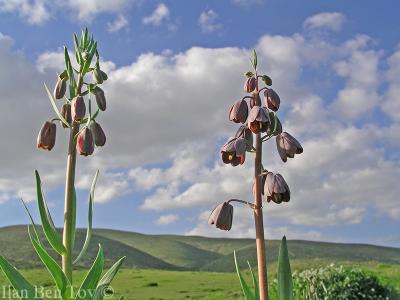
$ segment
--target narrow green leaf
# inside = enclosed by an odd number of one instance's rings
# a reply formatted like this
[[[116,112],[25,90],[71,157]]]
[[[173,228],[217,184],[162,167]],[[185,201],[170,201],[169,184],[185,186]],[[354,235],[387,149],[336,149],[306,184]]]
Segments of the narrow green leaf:
[[[38,233],[36,226],[36,225],[30,212],[28,208],[22,198],[21,197],[21,201],[31,221],[34,231],[36,238],[36,239],[41,245],[41,241],[39,236]]]
[[[84,35],[84,31],[82,28],[81,33],[80,42],[79,44],[80,50],[83,50],[84,42],[84,38],[83,40]]]
[[[83,74],[85,74],[88,70],[90,67],[91,62],[97,48],[97,42],[94,42],[89,51],[88,57],[86,61],[85,62],[83,69]]]
[[[74,33],[74,39],[75,53],[76,59],[78,64],[81,64],[82,58],[79,46],[78,37],[76,33]]]
[[[246,300],[254,300],[256,299],[254,295],[252,293],[249,287],[243,277],[240,271],[240,269],[237,262],[236,256],[236,252],[234,250],[234,258],[236,270],[238,275],[239,279],[242,289],[242,291],[244,295]]]
[[[278,266],[278,300],[292,300],[293,298],[292,281],[292,277],[289,258],[287,244],[285,235],[282,239],[279,251]]]
[[[254,69],[257,69],[257,54],[255,49],[253,49],[253,65]]]
[[[126,257],[123,257],[115,263],[106,273],[99,282],[96,289],[93,299],[94,300],[103,300],[105,293],[106,289],[108,288],[116,274],[117,273]]]
[[[61,121],[64,124],[68,127],[70,127],[70,126],[60,112],[57,107],[56,102],[52,94],[46,85],[45,83],[44,85],[45,89],[47,93],[53,108],[58,117]]]
[[[254,290],[255,300],[259,300],[259,288],[258,283],[249,261],[247,261],[250,271],[253,282]]]
[[[41,179],[37,170],[35,170],[36,182],[37,197],[39,210],[41,218],[42,226],[47,239],[51,246],[61,255],[67,252],[62,242],[60,237],[57,232],[53,222],[45,200],[43,194],[41,183]]]
[[[68,51],[66,47],[64,47],[64,57],[66,68],[68,74],[69,80],[69,85],[70,97],[71,99],[76,96],[75,95],[76,84],[75,80],[74,73],[69,55]]]
[[[31,242],[41,260],[44,264],[50,273],[54,280],[58,289],[59,290],[63,300],[70,300],[72,293],[71,284],[59,265],[57,263],[48,253],[43,246],[38,243],[32,236],[28,226],[28,231]]]
[[[91,300],[99,282],[104,266],[104,258],[103,251],[100,245],[99,246],[99,250],[96,258],[92,266],[82,284],[79,290],[75,299],[78,300]]]
[[[85,254],[87,250],[90,243],[92,231],[92,218],[94,202],[94,193],[97,180],[99,172],[99,170],[97,170],[93,180],[92,183],[89,196],[89,200],[88,221],[88,226],[85,241],[81,251],[73,263],[76,264]]]
[[[84,30],[83,35],[84,48],[86,47],[88,40],[88,31],[87,26]]]
[[[37,297],[35,288],[23,277],[17,269],[13,266],[2,256],[0,256],[0,267],[5,275],[8,279],[13,287],[18,293],[20,299],[27,299],[31,300],[38,299],[42,299],[39,297]]]

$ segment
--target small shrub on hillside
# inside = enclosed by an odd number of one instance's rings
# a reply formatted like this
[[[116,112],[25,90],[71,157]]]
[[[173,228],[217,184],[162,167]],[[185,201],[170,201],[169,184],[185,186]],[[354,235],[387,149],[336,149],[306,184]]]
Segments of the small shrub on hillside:
[[[333,300],[382,299],[392,300],[399,299],[394,290],[390,287],[381,284],[376,276],[364,272],[364,271],[331,265],[317,269],[305,270],[301,272],[294,272],[293,277],[295,299],[301,299],[312,300],[316,299]]]

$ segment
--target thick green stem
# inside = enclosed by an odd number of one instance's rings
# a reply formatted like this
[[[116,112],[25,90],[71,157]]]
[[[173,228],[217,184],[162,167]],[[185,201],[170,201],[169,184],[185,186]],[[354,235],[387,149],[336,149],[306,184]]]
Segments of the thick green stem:
[[[75,122],[74,121],[70,129],[70,134],[68,150],[67,165],[66,175],[65,196],[64,219],[63,239],[63,243],[66,249],[66,253],[62,257],[62,268],[67,277],[72,284],[72,255],[73,245],[74,241],[72,239],[73,225],[74,227],[73,220],[75,219],[73,207],[74,187],[75,178],[76,160],[76,147],[75,136],[79,131],[79,123]],[[83,79],[83,76],[80,74],[78,79],[77,90],[76,94],[80,96]]]
[[[76,159],[76,152],[75,141],[74,137],[79,130],[79,125],[75,121],[70,130],[70,136],[67,163],[66,179],[65,198],[64,221],[63,239],[63,243],[66,249],[66,253],[62,257],[62,269],[68,278],[72,283],[72,251],[73,249],[72,232],[74,224],[72,222],[74,218],[73,213],[73,209],[72,205],[74,190],[75,175]]]
[[[261,184],[262,184],[260,176],[261,170],[262,142],[260,132],[256,136],[256,144],[255,167],[255,197],[254,206],[255,204],[254,213],[255,220],[256,238],[257,256],[258,270],[259,284],[260,300],[268,300],[268,291],[267,272],[266,265],[265,246],[264,231],[263,218],[262,203]]]

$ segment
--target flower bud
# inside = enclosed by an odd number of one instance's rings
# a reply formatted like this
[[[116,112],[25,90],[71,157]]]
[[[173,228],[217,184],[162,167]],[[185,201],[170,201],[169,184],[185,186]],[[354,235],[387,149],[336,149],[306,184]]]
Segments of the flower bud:
[[[66,92],[66,80],[59,77],[58,78],[57,83],[56,83],[53,94],[56,99],[60,99],[63,98]]]
[[[98,122],[93,121],[90,126],[94,140],[95,145],[98,146],[104,146],[104,145],[106,142],[106,137],[104,132],[102,128]]]
[[[49,150],[49,151],[54,147],[56,139],[56,126],[53,122],[47,121],[42,125],[37,138],[37,147],[45,150]]]
[[[87,51],[83,51],[81,55],[82,55],[83,60],[86,61],[88,59],[89,55],[89,53]]]
[[[108,78],[108,76],[104,71],[100,70],[100,71],[103,81],[106,81]]]
[[[267,197],[267,202],[270,202],[271,200],[276,203],[279,204],[283,202],[289,202],[290,198],[290,191],[289,187],[283,177],[279,174],[275,174],[271,172],[269,172],[265,175],[265,181],[264,185],[263,190],[265,197]]]
[[[76,147],[78,152],[82,155],[87,156],[92,154],[94,150],[94,142],[92,132],[89,128],[85,127],[79,134],[77,140]]]
[[[248,93],[251,93],[254,89],[255,91],[256,86],[256,82],[257,82],[255,77],[249,77],[251,78],[247,78],[244,85],[244,91]]]
[[[292,136],[288,133],[287,132],[283,132],[283,133],[277,135],[276,140],[277,149],[280,156],[283,162],[287,162],[287,158],[293,158],[295,154],[301,154],[303,151],[303,149],[299,142]]]
[[[222,230],[230,231],[228,230],[230,230],[232,226],[233,214],[233,207],[230,203],[226,202],[224,202],[215,207],[210,216],[208,220],[208,224],[213,225],[215,224],[216,227]]]
[[[69,103],[65,103],[62,107],[61,112],[61,114],[70,126],[72,123],[71,106]],[[64,128],[68,128],[67,127],[63,122],[62,125]]]
[[[276,111],[279,109],[280,103],[280,98],[278,94],[272,89],[268,89],[264,91],[264,97],[265,105],[270,109],[274,111]]]
[[[246,101],[242,99],[243,100],[239,100],[234,103],[230,110],[229,116],[229,120],[234,122],[237,123],[245,123],[247,119],[248,113],[248,108],[247,103]]]
[[[81,96],[76,96],[76,97],[72,99],[71,106],[71,115],[73,120],[76,121],[80,121],[83,119],[84,119],[86,112],[86,108],[84,100],[85,99]]]
[[[245,162],[246,147],[246,143],[244,139],[242,138],[230,138],[226,144],[221,148],[221,157],[222,161],[226,164],[231,164],[232,166],[236,166]]]
[[[254,106],[251,110],[249,115],[248,122],[248,126],[251,131],[256,134],[262,132],[266,132],[271,122],[270,122],[268,109],[266,107]]]
[[[243,125],[241,126],[240,126],[235,135],[236,138],[244,138],[244,139],[246,143],[246,149],[247,151],[251,151],[252,150],[253,142],[253,135],[251,131],[247,126]]]
[[[92,92],[95,96],[97,105],[98,107],[101,111],[105,111],[106,109],[106,99],[104,93],[104,92],[100,87],[96,87]]]
[[[101,73],[100,69],[96,68],[92,71],[92,75],[94,80],[97,84],[102,84],[103,82],[103,77]]]

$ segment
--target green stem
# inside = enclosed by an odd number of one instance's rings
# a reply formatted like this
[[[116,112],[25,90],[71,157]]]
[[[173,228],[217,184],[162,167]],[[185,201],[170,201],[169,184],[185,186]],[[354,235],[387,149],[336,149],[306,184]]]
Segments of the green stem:
[[[62,268],[67,277],[72,284],[72,255],[73,245],[74,241],[72,239],[73,225],[74,227],[73,220],[75,219],[73,207],[74,185],[75,180],[76,160],[76,150],[75,135],[78,133],[80,124],[74,121],[70,129],[70,134],[68,151],[66,175],[65,196],[64,221],[63,238],[63,243],[66,249],[66,253],[62,257]],[[80,73],[78,80],[76,95],[80,95],[83,79],[83,75]]]
[[[259,284],[259,300],[268,300],[268,283],[267,279],[266,258],[265,250],[264,227],[263,222],[262,199],[262,190],[261,184],[262,184],[260,176],[263,168],[262,165],[262,142],[261,133],[256,134],[255,159],[254,178],[255,182],[254,209],[255,224],[256,234],[256,241],[257,257]],[[256,92],[258,92],[258,83],[257,70],[256,73],[257,82],[256,87]]]

